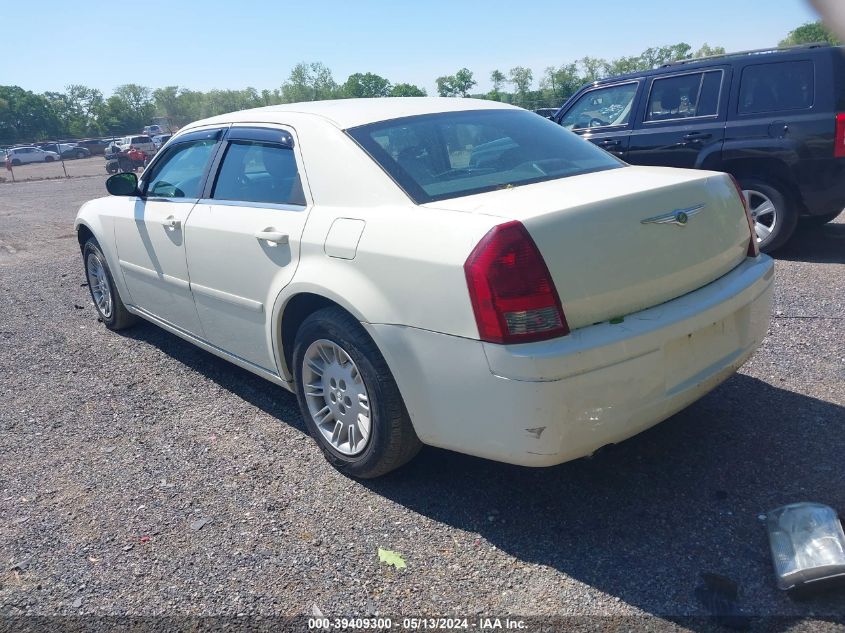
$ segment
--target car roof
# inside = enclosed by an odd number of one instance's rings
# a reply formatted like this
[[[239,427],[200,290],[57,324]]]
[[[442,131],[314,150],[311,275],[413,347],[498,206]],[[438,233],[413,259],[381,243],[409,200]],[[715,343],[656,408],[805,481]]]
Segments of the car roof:
[[[437,97],[387,97],[381,98],[343,99],[295,103],[270,106],[225,114],[193,123],[184,129],[210,124],[227,124],[254,120],[257,116],[269,123],[286,123],[286,114],[302,114],[322,117],[342,129],[346,129],[376,122],[424,114],[477,110],[510,109],[520,110],[521,108],[495,101],[467,98]]]
[[[726,65],[739,61],[752,60],[761,62],[770,61],[776,61],[799,55],[805,55],[809,53],[825,53],[839,49],[845,51],[845,46],[833,46],[821,43],[814,43],[781,48],[769,48],[735,52],[667,63],[657,68],[603,78],[588,85],[593,86],[600,86],[605,84],[669,73],[675,73],[681,70],[696,70],[718,65]]]

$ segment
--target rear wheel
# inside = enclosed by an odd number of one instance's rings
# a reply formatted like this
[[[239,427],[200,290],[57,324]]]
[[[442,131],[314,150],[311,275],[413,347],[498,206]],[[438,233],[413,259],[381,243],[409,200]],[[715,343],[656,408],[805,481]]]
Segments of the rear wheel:
[[[85,158],[86,156],[85,152],[79,151],[76,154],[76,158],[79,159]]]
[[[830,222],[837,218],[842,212],[842,210],[835,212],[819,215],[801,217],[801,224],[809,226],[820,226]]]
[[[105,257],[95,239],[91,238],[85,244],[83,250],[83,257],[89,290],[96,309],[104,324],[111,330],[119,330],[131,326],[137,321],[137,317],[128,312],[120,297],[115,285]]]
[[[19,166],[22,164],[20,160],[21,159],[12,159],[11,164],[13,166]]]
[[[764,252],[770,252],[780,247],[790,238],[796,227],[797,221],[797,214],[793,206],[785,195],[777,188],[761,180],[753,179],[742,179],[740,184],[753,220],[760,250]]]
[[[309,432],[318,444],[329,462],[346,475],[361,478],[375,478],[399,467],[414,457],[421,447],[392,374],[378,348],[356,320],[343,310],[333,307],[319,310],[305,319],[296,335],[293,357],[298,402]]]
[[[45,158],[45,162],[51,162],[55,159],[51,156],[46,156]]]

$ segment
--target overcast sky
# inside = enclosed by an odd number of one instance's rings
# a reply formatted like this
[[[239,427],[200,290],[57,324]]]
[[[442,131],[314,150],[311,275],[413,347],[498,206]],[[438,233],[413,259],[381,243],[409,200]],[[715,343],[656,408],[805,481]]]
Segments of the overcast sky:
[[[99,88],[108,96],[116,85],[132,82],[154,87],[177,85],[193,89],[258,87],[279,88],[296,62],[322,61],[340,84],[353,72],[373,72],[397,82],[415,83],[434,95],[435,78],[465,66],[474,72],[480,92],[489,89],[489,71],[522,65],[533,69],[536,83],[544,68],[588,56],[609,58],[637,54],[645,48],[684,41],[697,48],[705,42],[726,47],[730,51],[772,46],[798,25],[817,18],[804,0],[709,0],[705,2],[600,0],[521,2],[513,0],[296,1],[148,0],[138,3],[92,0],[9,0],[0,12],[4,58],[0,66],[0,85],[15,84],[34,91],[61,90],[68,84],[79,83]]]

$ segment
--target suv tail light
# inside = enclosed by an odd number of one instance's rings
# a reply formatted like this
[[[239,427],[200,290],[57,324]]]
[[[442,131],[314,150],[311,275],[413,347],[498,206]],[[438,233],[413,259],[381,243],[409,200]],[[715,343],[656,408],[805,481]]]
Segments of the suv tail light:
[[[521,343],[548,339],[566,335],[570,332],[556,289],[547,267],[533,240],[520,222],[512,221],[494,227],[485,235],[466,260],[464,268],[471,300],[481,340],[494,343]]]
[[[838,113],[836,116],[836,120],[834,144],[834,157],[839,158],[845,158],[845,113]]]
[[[760,254],[756,231],[754,227],[754,221],[751,215],[746,198],[739,183],[734,176],[729,174],[732,182],[736,189],[738,195],[743,206],[748,224],[750,233],[750,239],[747,251],[747,257],[756,257]]]

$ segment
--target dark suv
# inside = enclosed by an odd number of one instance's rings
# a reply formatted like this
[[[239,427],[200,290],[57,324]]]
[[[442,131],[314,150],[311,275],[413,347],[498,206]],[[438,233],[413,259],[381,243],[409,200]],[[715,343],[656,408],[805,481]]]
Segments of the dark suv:
[[[772,251],[786,242],[794,230],[800,215],[817,224],[833,220],[845,206],[845,47],[810,45],[789,48],[753,51],[672,63],[654,70],[599,80],[578,90],[552,119],[632,164],[707,169],[728,172],[740,181],[754,219],[761,250]]]

